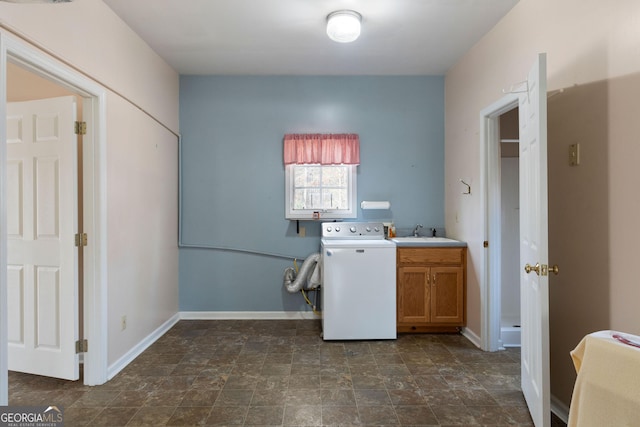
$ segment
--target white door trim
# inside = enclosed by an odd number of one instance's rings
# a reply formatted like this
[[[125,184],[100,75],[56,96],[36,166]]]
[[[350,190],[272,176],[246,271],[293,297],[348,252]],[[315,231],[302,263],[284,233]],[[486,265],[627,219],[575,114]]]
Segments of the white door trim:
[[[483,109],[480,114],[481,172],[481,202],[484,219],[484,241],[489,242],[488,247],[485,251],[482,265],[483,271],[480,276],[481,303],[481,348],[486,351],[495,351],[501,349],[500,334],[501,296],[500,291],[501,269],[501,205],[499,116],[517,107],[518,103],[518,95],[513,93],[506,95],[499,100]]]
[[[107,379],[107,272],[106,265],[107,247],[106,150],[106,90],[98,84],[39,50],[4,31],[0,31],[0,135],[6,135],[6,74],[8,61],[14,62],[34,73],[54,82],[83,97],[83,120],[87,122],[87,133],[84,137],[83,164],[83,189],[84,230],[89,236],[88,245],[84,250],[84,324],[85,338],[89,340],[90,350],[84,356],[84,384],[95,385],[104,383]],[[5,234],[0,235],[0,405],[8,404],[7,345],[6,291],[7,285],[7,242]],[[4,171],[0,176],[0,229],[6,230],[6,177]],[[3,142],[0,146],[0,163],[3,171],[6,163],[6,147]]]
[[[0,32],[0,153],[0,194],[0,405],[8,405],[8,326],[7,303],[7,238],[3,231],[7,229],[7,211],[6,200],[7,194],[6,190],[7,182],[6,168],[7,160],[6,137],[7,133],[6,128],[6,119],[7,113],[6,98],[6,72],[7,68],[6,49],[4,45],[4,37]]]

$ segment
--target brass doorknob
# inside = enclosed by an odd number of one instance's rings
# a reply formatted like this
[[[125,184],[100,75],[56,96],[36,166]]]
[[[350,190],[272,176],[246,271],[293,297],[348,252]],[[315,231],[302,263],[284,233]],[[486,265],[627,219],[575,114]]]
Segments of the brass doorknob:
[[[549,271],[554,273],[555,275],[559,274],[559,269],[558,265],[554,265],[549,267]]]
[[[531,271],[535,271],[538,276],[540,273],[540,264],[538,263],[537,262],[535,266],[532,266],[527,263],[524,268],[524,269],[527,274],[531,273]]]

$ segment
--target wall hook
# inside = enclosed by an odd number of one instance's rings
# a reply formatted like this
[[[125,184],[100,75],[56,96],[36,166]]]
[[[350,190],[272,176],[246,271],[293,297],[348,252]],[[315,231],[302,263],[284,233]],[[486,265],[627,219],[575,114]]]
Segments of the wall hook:
[[[527,102],[530,103],[529,94],[529,85],[528,80],[523,80],[525,81],[518,82],[512,85],[511,86],[508,90],[506,89],[502,89],[502,93],[507,94],[513,94],[526,93],[527,98]],[[522,87],[523,85],[525,89],[517,89]]]
[[[470,185],[465,182],[464,180],[460,179],[460,182],[467,187],[467,188],[466,192],[461,193],[464,195],[470,195],[471,193],[471,189]]]
[[[529,80],[524,80],[511,85],[509,89],[502,89],[502,93],[504,94],[517,93],[527,93],[529,88],[528,81]],[[524,89],[521,89],[522,86],[524,86]]]

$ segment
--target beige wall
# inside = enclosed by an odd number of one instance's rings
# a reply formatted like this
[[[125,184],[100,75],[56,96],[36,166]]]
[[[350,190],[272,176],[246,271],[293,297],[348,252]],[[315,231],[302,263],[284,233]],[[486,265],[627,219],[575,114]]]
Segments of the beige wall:
[[[109,351],[109,363],[114,362],[148,334],[178,312],[178,258],[177,247],[178,153],[175,137],[159,126],[149,123],[142,112],[119,97],[110,97],[107,121],[119,125],[110,127],[107,173],[109,177],[108,190],[109,245],[108,256],[110,266],[108,295]],[[123,315],[127,315],[127,329],[121,332],[121,319]],[[148,126],[138,126],[146,121]]]
[[[178,128],[178,103],[179,89],[177,73],[161,58],[100,0],[77,0],[64,4],[16,4],[0,2],[0,25],[24,35],[33,43],[44,47],[107,87],[124,96],[147,111],[165,125],[177,132]]]
[[[107,119],[107,221],[108,365],[113,364],[156,329],[178,312],[177,183],[177,138],[169,129],[178,132],[179,76],[138,37],[100,0],[77,0],[71,3],[22,5],[0,2],[0,32],[16,33],[43,50],[51,53],[107,89],[106,105]],[[120,321],[122,315],[127,315],[127,329],[121,332]]]
[[[480,182],[479,111],[504,96],[501,91],[526,78],[527,72],[539,52],[547,52],[549,102],[548,106],[550,262],[560,264],[561,275],[550,278],[551,392],[564,404],[569,405],[575,375],[568,353],[586,333],[601,329],[617,329],[640,334],[640,312],[636,307],[640,292],[632,258],[640,235],[637,219],[640,209],[637,186],[640,181],[640,170],[632,163],[640,158],[640,146],[637,142],[640,87],[640,53],[637,47],[640,43],[640,1],[622,0],[613,4],[596,0],[522,0],[506,17],[447,73],[445,84],[446,123],[445,128],[445,205],[447,230],[450,235],[469,242],[468,328],[479,336],[481,303],[479,281],[484,253],[480,192],[463,198],[459,195],[458,178],[468,175],[477,186]],[[582,164],[576,168],[568,166],[568,145],[581,143]]]

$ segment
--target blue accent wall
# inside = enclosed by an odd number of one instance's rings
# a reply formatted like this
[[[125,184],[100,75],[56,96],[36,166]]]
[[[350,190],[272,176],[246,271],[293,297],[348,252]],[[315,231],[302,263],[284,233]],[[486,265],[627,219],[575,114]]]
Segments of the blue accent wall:
[[[180,278],[179,291],[181,311],[296,311],[308,309],[300,294],[288,294],[283,288],[283,270],[293,262],[273,255],[287,255],[303,259],[320,249],[320,222],[300,222],[307,235],[301,238],[296,232],[296,222],[284,220],[284,194],[283,137],[285,133],[358,133],[361,141],[361,163],[358,167],[358,221],[393,220],[400,233],[408,233],[418,222],[427,227],[444,227],[444,76],[359,76],[355,77],[295,76],[180,76],[180,124],[182,135],[182,242],[266,253],[262,255],[235,251],[181,248],[180,253]],[[359,206],[361,200],[390,200],[392,211],[362,211]]]

